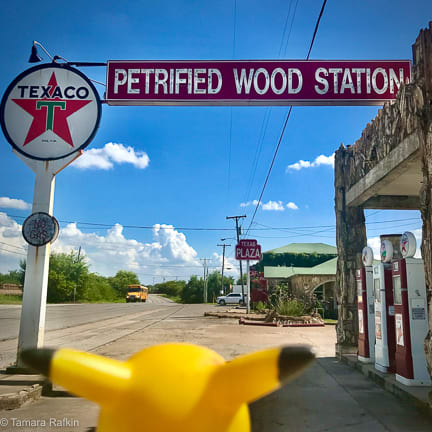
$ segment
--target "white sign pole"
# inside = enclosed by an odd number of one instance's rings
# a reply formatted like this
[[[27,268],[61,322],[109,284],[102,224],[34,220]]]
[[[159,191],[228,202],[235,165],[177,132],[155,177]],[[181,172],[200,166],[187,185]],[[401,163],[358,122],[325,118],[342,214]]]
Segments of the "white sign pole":
[[[251,313],[250,312],[250,279],[249,260],[247,260],[247,314]]]
[[[20,360],[20,352],[25,349],[43,346],[45,324],[47,291],[50,249],[50,243],[43,246],[36,247],[29,245],[27,255],[23,297],[20,324],[16,368],[24,367]],[[32,213],[43,212],[52,215],[54,195],[55,175],[81,155],[82,151],[73,154],[65,158],[52,161],[42,161],[29,158],[16,151],[13,152],[36,174],[33,202]]]

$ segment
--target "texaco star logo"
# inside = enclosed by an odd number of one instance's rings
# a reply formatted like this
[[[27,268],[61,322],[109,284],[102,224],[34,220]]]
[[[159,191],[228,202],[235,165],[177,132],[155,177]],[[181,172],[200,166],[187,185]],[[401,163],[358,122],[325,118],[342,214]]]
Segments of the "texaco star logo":
[[[57,83],[55,72],[53,72],[47,86],[41,86],[42,95],[42,99],[11,99],[18,105],[32,116],[33,120],[24,142],[24,146],[38,137],[48,130],[51,130],[65,141],[72,147],[74,147],[67,119],[72,114],[91,102],[91,100],[78,100],[62,99],[64,96],[61,89]],[[29,94],[29,89],[24,86],[20,86],[21,95]]]
[[[403,235],[401,242],[401,253],[404,255],[408,253],[408,240],[406,236],[404,237]]]
[[[93,137],[99,124],[100,118],[100,102],[99,97],[93,85],[81,72],[66,65],[49,64],[34,67],[26,71],[14,80],[5,93],[2,100],[0,115],[1,125],[6,138],[14,148],[27,156],[35,159],[50,160],[62,158],[87,146]]]

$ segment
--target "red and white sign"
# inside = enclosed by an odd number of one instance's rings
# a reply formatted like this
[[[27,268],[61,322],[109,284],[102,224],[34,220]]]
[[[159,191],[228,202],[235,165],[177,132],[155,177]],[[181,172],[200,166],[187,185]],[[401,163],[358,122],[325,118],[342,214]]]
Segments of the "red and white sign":
[[[87,146],[95,134],[99,124],[101,113],[101,106],[98,93],[89,79],[79,71],[64,64],[45,64],[28,69],[17,77],[9,86],[4,94],[0,109],[0,116],[1,126],[7,140],[16,150],[33,159],[46,160],[61,159]]]
[[[238,260],[261,260],[261,247],[256,240],[250,239],[243,239],[236,245],[235,252],[235,258]]]
[[[111,105],[381,105],[386,101],[395,99],[399,86],[411,79],[411,63],[407,60],[392,61],[382,60],[366,61],[278,60],[236,61],[109,61],[107,68],[107,86],[106,95],[107,103]]]

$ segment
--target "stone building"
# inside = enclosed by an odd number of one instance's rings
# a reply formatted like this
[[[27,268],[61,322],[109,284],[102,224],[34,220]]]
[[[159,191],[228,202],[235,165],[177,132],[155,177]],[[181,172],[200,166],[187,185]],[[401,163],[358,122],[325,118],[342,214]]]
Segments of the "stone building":
[[[417,209],[421,211],[423,226],[422,254],[424,265],[429,307],[429,332],[425,341],[425,350],[430,374],[432,370],[432,310],[431,306],[432,288],[432,112],[432,21],[427,29],[422,30],[413,46],[413,60],[412,81],[408,84],[402,85],[395,101],[387,104],[379,111],[377,116],[364,130],[360,138],[351,146],[341,145],[335,156],[335,196],[336,230],[338,252],[336,286],[339,317],[337,328],[337,353],[356,352],[357,348],[358,325],[355,278],[355,269],[361,267],[361,252],[366,243],[366,235],[364,209]]]
[[[283,282],[287,284],[292,292],[298,295],[315,293],[323,306],[323,313],[326,318],[337,318],[337,307],[335,291],[337,260],[337,251],[336,247],[321,243],[293,243],[280,248],[265,252],[264,255],[269,253],[283,255],[287,261],[285,265],[271,266],[264,266],[264,277],[268,282],[270,286]],[[293,256],[293,261],[301,262],[300,255],[305,257],[305,263],[315,261],[319,263],[311,266],[299,266],[289,265],[290,256]]]

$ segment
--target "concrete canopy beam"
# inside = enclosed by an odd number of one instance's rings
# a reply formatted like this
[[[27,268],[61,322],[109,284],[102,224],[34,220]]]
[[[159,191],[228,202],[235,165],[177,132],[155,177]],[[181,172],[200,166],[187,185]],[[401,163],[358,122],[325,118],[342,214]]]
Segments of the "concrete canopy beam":
[[[367,200],[362,206],[365,209],[374,209],[383,210],[387,209],[392,210],[420,210],[420,201],[419,196],[389,195],[377,195]]]
[[[420,140],[417,133],[413,133],[408,136],[382,160],[346,192],[346,204],[349,206],[364,206],[367,201],[376,196],[383,195],[388,195],[394,198],[399,194],[405,196],[418,196],[419,191],[421,186],[420,181],[421,176],[420,147]],[[402,177],[405,181],[402,188],[401,181]],[[369,204],[367,208],[372,208]]]

